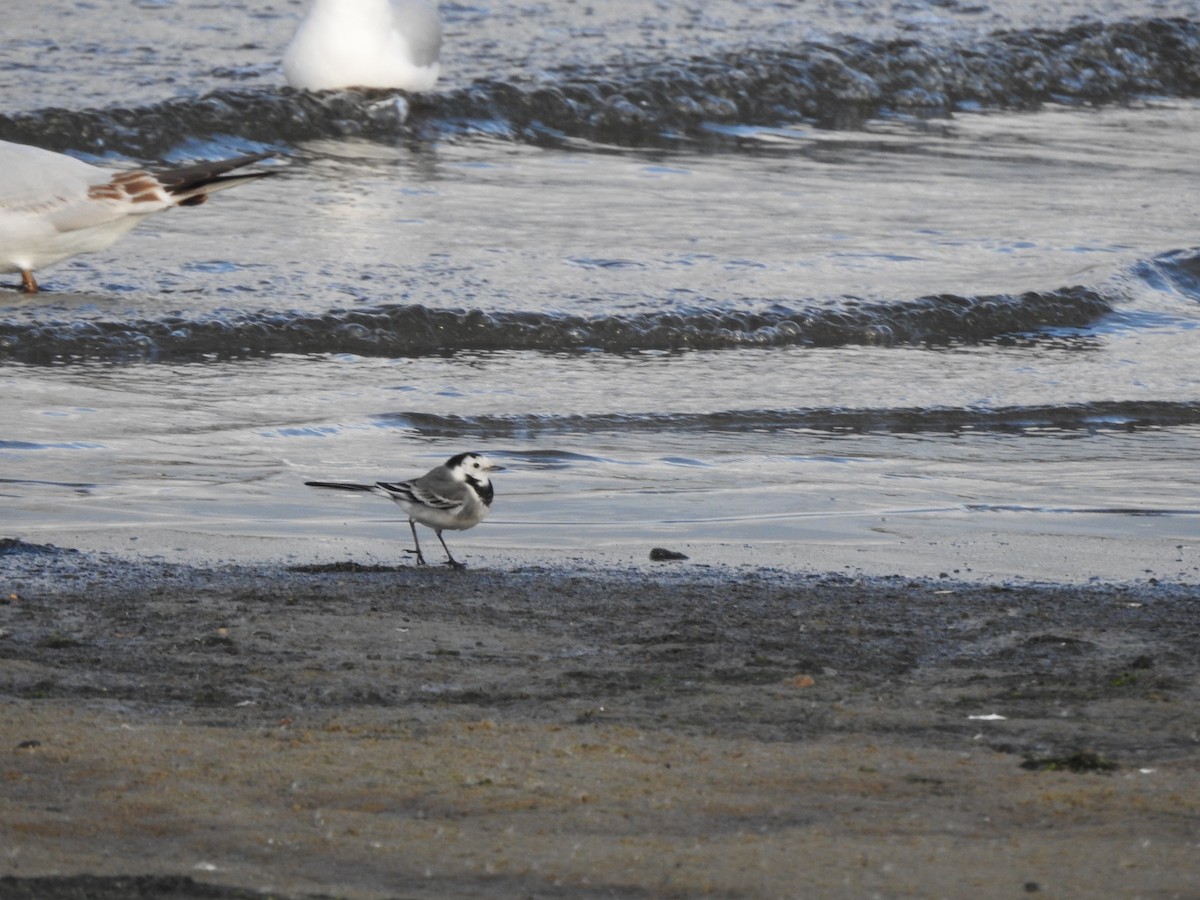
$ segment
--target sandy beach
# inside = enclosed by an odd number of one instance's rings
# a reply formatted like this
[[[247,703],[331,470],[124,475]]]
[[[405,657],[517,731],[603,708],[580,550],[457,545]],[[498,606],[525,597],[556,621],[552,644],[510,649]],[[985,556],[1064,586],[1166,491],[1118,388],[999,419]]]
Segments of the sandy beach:
[[[0,688],[4,725],[0,895],[6,898],[795,897],[1193,897],[1200,894],[1199,590],[1183,584],[1027,585],[817,574],[679,562],[635,568],[526,565],[467,570],[337,564],[192,566],[7,540],[0,553]]]

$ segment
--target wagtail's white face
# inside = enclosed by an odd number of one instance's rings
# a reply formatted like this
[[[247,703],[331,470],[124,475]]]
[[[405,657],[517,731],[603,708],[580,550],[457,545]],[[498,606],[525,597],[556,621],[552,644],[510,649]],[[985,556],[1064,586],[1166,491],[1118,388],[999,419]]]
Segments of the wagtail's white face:
[[[489,473],[497,471],[504,471],[503,467],[493,463],[485,456],[475,453],[464,453],[451,458],[446,462],[446,466],[454,473],[456,478],[481,484],[486,484],[490,482]]]

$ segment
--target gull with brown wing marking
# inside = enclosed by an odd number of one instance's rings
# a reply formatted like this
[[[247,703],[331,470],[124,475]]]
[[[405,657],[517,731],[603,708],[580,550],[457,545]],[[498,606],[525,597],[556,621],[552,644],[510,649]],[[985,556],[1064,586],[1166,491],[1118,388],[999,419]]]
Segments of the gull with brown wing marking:
[[[105,249],[153,213],[178,206],[193,206],[204,202],[211,193],[272,174],[270,170],[230,174],[236,170],[276,154],[262,153],[153,171],[139,169],[120,171],[96,167],[74,157],[27,145],[0,141],[0,272],[21,274],[22,289],[31,294],[40,290],[33,272],[73,256]]]

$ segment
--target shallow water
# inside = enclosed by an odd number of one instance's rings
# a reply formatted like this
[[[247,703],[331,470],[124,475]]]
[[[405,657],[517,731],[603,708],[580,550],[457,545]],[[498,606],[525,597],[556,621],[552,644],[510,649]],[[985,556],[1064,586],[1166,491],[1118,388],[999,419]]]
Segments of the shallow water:
[[[349,94],[314,102],[279,89],[273,61],[301,7],[214,18],[211,3],[142,3],[154,26],[135,48],[116,39],[102,9],[72,3],[25,12],[6,40],[0,136],[95,155],[177,159],[275,147],[289,158],[276,176],[154,220],[108,251],[39,273],[50,294],[0,296],[0,487],[8,532],[33,540],[163,553],[394,559],[408,531],[392,506],[305,490],[304,478],[391,479],[413,475],[461,449],[485,449],[504,465],[493,519],[450,543],[475,565],[513,555],[551,560],[609,554],[642,559],[650,545],[683,548],[693,559],[931,573],[946,565],[1005,578],[1197,578],[1200,379],[1193,362],[1200,314],[1196,147],[1200,106],[1172,54],[1195,53],[1200,14],[1185,4],[1165,11],[1188,17],[1158,30],[1128,7],[1040,9],[998,4],[968,15],[914,5],[899,19],[866,3],[838,22],[778,6],[610,4],[588,16],[572,6],[444,7],[452,38],[444,89],[414,103],[405,126],[393,100]],[[937,61],[964,48],[1009,74],[1024,36],[991,36],[1003,17],[1011,27],[1060,29],[1041,63],[1058,74],[1035,103],[1016,74],[973,96],[1024,96],[1019,110],[959,96]],[[773,88],[832,54],[849,67],[862,40],[909,71],[907,88],[860,67],[837,82],[874,85],[868,106],[819,84],[768,116],[739,86],[759,72]],[[843,129],[805,111],[832,106],[853,112]],[[702,111],[655,102],[685,92]],[[1066,30],[1072,13],[1088,19],[1083,39]],[[1079,68],[1105,51],[1113,65]],[[32,102],[21,86],[48,85]],[[914,114],[914,83],[928,105]]]

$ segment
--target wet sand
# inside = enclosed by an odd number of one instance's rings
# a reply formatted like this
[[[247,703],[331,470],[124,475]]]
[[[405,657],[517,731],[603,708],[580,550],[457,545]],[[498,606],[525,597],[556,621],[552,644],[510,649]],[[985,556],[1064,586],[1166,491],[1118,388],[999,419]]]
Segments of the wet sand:
[[[1200,588],[1181,584],[1035,585],[815,574],[679,562],[636,568],[515,564],[457,572],[440,568],[252,565],[193,566],[7,541],[0,548],[0,755],[0,898],[461,897],[1195,897],[1200,888]]]

